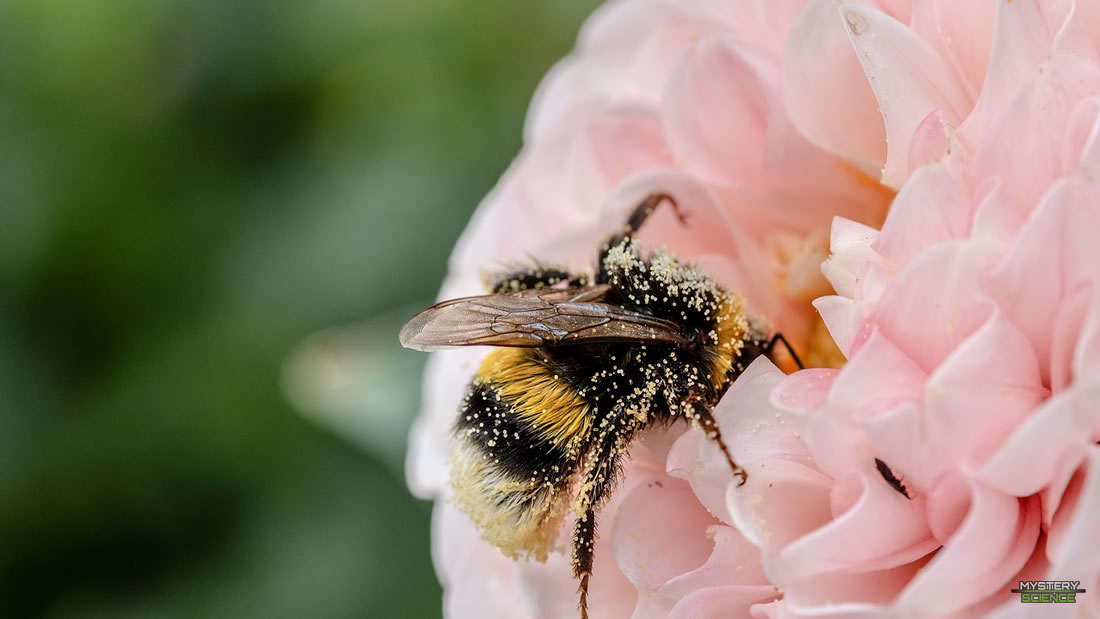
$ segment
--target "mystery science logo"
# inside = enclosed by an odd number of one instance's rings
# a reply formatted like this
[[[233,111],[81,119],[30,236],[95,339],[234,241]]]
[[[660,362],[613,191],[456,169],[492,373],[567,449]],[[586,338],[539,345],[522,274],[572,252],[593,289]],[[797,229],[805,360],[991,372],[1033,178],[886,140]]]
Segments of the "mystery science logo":
[[[1080,588],[1080,581],[1019,581],[1019,588],[1010,590],[1021,595],[1021,603],[1076,603],[1076,594],[1085,593],[1085,589]]]

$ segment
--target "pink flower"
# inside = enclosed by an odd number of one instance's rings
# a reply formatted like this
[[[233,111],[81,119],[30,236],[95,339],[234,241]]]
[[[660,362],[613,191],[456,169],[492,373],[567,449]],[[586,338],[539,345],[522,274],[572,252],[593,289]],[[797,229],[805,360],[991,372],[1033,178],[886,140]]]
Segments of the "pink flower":
[[[1041,611],[1100,612],[1100,457],[1100,241],[1100,7],[1073,0],[964,2],[946,0],[673,2],[638,0],[609,3],[586,23],[575,52],[552,71],[535,95],[520,156],[476,213],[453,255],[441,298],[481,293],[482,270],[533,257],[578,268],[590,266],[597,244],[639,197],[657,189],[671,192],[690,215],[686,228],[660,210],[642,232],[642,241],[700,263],[789,337],[812,367],[846,363],[842,369],[808,369],[786,377],[766,359],[757,360],[732,386],[715,412],[733,455],[749,472],[748,483],[738,488],[715,446],[685,426],[649,433],[632,446],[624,480],[601,515],[590,603],[592,617],[954,616],[987,612],[1027,613],[1008,591],[1021,579],[1081,580],[1079,603]],[[433,355],[425,381],[425,407],[413,431],[407,472],[414,492],[437,500],[433,545],[448,617],[575,617],[576,597],[567,555],[553,554],[546,563],[512,561],[481,540],[474,526],[447,502],[450,432],[463,391],[485,350],[473,348]],[[875,467],[878,457],[900,478],[911,499],[891,487]]]

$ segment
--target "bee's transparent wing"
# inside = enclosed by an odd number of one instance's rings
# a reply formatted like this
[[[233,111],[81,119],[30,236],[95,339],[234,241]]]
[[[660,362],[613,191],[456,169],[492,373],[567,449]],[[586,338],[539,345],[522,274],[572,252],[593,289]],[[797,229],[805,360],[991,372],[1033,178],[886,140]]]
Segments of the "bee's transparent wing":
[[[456,347],[482,345],[517,347],[532,347],[599,342],[661,342],[684,345],[690,342],[676,323],[632,311],[619,306],[600,302],[610,288],[604,285],[573,288],[528,290],[522,292],[460,298],[439,303],[417,314],[406,323],[400,333],[401,345],[424,352]]]

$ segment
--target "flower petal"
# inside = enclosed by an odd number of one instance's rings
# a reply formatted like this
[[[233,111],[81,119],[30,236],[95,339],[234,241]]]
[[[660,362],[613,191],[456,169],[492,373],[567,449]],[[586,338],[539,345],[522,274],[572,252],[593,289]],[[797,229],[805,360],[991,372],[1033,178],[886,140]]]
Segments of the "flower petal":
[[[942,616],[962,609],[1006,587],[1008,581],[1028,560],[1039,533],[1040,513],[1037,501],[1009,497],[977,484],[971,484],[972,495],[970,512],[958,531],[924,569],[920,571],[892,607],[899,614],[913,616]]]
[[[921,252],[939,242],[967,238],[969,231],[969,223],[972,212],[966,191],[941,164],[931,164],[915,171],[895,199],[881,231],[874,240],[871,246],[874,251],[887,259],[888,268],[894,272]]]
[[[886,139],[889,146],[882,176],[882,183],[894,188],[900,187],[909,173],[910,140],[916,128],[927,115],[936,110],[942,111],[949,123],[956,124],[966,117],[972,104],[964,88],[941,56],[928,44],[900,22],[868,7],[853,4],[843,10],[849,37],[874,93],[885,124]]]
[[[768,95],[758,76],[754,62],[775,62],[760,55],[755,59],[746,58],[745,53],[720,40],[707,40],[699,43],[685,55],[669,84],[664,109],[664,121],[673,150],[685,168],[708,182],[727,183],[758,183],[762,176],[762,159],[768,126],[769,108]],[[765,68],[758,72],[777,72]]]
[[[787,111],[794,125],[812,142],[827,151],[849,159],[869,171],[877,171],[886,158],[886,130],[880,119],[874,95],[846,33],[848,27],[841,14],[843,4],[838,0],[812,0],[792,26],[784,54],[783,89]]]
[[[789,583],[832,572],[869,572],[894,568],[914,561],[938,548],[940,543],[931,536],[925,519],[923,498],[908,500],[882,481],[870,459],[863,471],[858,471],[859,496],[851,507],[822,527],[790,543],[768,562],[768,574],[778,582]],[[882,522],[889,522],[891,526],[881,526]]]
[[[695,501],[688,484],[659,473],[645,482],[635,485],[623,499],[610,537],[616,560],[622,572],[639,591],[654,591],[671,579],[694,569],[704,563],[712,548],[712,543],[705,532],[716,521]]]

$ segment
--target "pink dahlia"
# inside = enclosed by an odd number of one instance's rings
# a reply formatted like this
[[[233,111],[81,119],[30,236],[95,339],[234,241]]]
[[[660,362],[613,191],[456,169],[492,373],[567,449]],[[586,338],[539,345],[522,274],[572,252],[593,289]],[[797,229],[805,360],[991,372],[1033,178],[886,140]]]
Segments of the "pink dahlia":
[[[1077,605],[1038,606],[1040,615],[1100,613],[1100,242],[1100,3],[1068,0],[947,0],[679,2],[624,0],[605,5],[584,27],[575,52],[550,72],[531,105],[522,153],[478,210],[453,255],[441,298],[480,294],[482,271],[535,258],[580,269],[590,265],[596,245],[641,197],[653,191],[671,192],[690,217],[686,227],[661,210],[642,231],[641,241],[699,264],[791,340],[812,368],[789,375],[760,358],[732,385],[715,412],[731,451],[750,476],[740,487],[715,446],[685,425],[647,433],[632,446],[624,477],[601,515],[590,603],[592,617],[966,616],[983,613],[1028,614],[1008,590],[1029,579],[1081,581]],[[548,561],[512,560],[481,539],[478,529],[448,501],[448,457],[453,423],[466,386],[486,349],[434,353],[425,380],[425,407],[414,428],[407,470],[415,493],[437,500],[433,544],[448,617],[576,617],[576,587],[569,570],[567,525]]]

